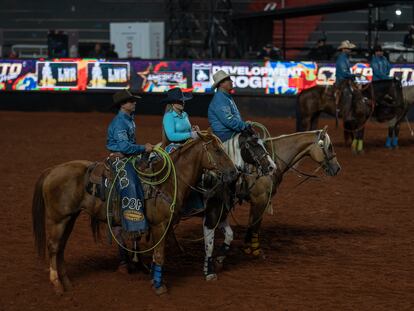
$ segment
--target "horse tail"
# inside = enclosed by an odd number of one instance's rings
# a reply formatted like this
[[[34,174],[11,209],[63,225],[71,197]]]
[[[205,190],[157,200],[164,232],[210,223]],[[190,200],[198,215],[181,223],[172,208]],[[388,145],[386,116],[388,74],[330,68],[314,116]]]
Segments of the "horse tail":
[[[304,130],[302,126],[302,111],[301,102],[301,94],[303,93],[300,93],[296,98],[296,130],[297,132],[301,132]]]
[[[40,258],[45,258],[46,240],[45,215],[45,203],[43,193],[43,184],[45,179],[48,175],[50,171],[50,168],[42,173],[36,183],[32,203],[32,218],[33,232],[35,243],[35,247]]]

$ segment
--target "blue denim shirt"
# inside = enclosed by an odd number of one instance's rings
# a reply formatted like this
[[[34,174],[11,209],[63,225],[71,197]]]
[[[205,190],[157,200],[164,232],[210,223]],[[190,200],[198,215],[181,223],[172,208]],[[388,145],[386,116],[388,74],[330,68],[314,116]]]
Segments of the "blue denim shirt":
[[[336,61],[336,84],[339,85],[343,80],[355,78],[356,75],[351,73],[351,67],[348,56],[346,53],[342,52],[343,53],[340,53]]]
[[[218,136],[223,142],[231,138],[234,133],[240,132],[246,128],[246,123],[242,119],[239,111],[231,95],[224,92],[218,90],[215,94],[209,106],[208,111],[208,118],[210,126],[212,129],[214,134]]]
[[[371,65],[373,72],[373,79],[374,81],[381,80],[388,80],[392,79],[389,75],[391,68],[391,66],[386,57],[382,56],[376,56],[374,55],[371,60]]]
[[[107,149],[112,152],[120,152],[126,155],[130,155],[137,154],[141,153],[145,151],[145,146],[136,144],[135,137],[135,124],[134,120],[132,116],[120,110],[119,112],[109,125],[107,133]]]
[[[188,114],[184,111],[180,114],[173,110],[170,110],[164,114],[163,121],[163,126],[165,133],[167,137],[170,142],[180,142],[191,138],[191,125],[188,116]]]

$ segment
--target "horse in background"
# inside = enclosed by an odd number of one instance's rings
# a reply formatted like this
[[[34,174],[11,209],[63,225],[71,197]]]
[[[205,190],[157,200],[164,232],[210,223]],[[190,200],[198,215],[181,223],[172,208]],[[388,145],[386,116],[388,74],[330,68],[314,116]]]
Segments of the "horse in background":
[[[344,121],[344,138],[347,145],[351,143],[352,150],[357,153],[363,151],[364,126],[370,117],[379,122],[389,122],[388,136],[394,141],[394,147],[398,147],[398,139],[400,124],[406,115],[410,106],[413,102],[414,86],[407,86],[402,88],[399,82],[395,80],[386,80],[384,81],[376,81],[363,87],[359,87],[354,83],[350,84],[353,92],[352,101],[352,106],[354,117],[354,121],[347,124]],[[337,105],[335,90],[335,86],[317,86],[304,90],[298,97],[296,108],[296,125],[297,131],[311,130],[317,127],[319,117],[322,112],[332,116],[336,117],[338,125],[338,118],[343,118],[343,100],[339,100]]]

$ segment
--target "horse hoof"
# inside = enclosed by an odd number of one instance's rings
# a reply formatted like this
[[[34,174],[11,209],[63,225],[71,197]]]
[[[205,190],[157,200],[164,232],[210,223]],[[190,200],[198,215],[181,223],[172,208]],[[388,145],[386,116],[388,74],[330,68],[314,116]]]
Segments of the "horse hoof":
[[[130,273],[129,272],[128,265],[126,264],[120,264],[117,269],[117,271],[118,273],[126,275]]]
[[[160,296],[167,293],[168,292],[167,288],[164,284],[160,286],[161,287],[156,288],[153,286],[154,291],[157,296]]]
[[[217,260],[215,262],[215,270],[218,271],[218,272],[223,270],[224,263],[222,260],[221,262]]]
[[[54,290],[56,295],[61,296],[64,294],[65,290],[62,284],[59,281],[59,284],[53,284],[54,286]]]
[[[63,278],[62,279],[63,286],[65,291],[70,291],[74,288],[73,287],[69,279],[70,278],[65,277]]]
[[[205,280],[208,281],[213,281],[217,280],[217,276],[214,272],[213,274],[209,274],[205,276]]]
[[[251,247],[246,247],[242,248],[243,253],[247,255],[251,255],[252,254],[252,250]]]

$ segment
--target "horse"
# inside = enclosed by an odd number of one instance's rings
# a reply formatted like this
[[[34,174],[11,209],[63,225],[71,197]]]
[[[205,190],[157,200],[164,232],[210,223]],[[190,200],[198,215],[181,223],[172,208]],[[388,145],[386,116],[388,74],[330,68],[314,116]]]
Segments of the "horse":
[[[360,109],[360,116],[355,118],[357,122],[353,124],[344,124],[344,133],[345,143],[348,144],[352,140],[351,148],[355,153],[362,152],[363,148],[364,126],[370,117],[379,122],[388,122],[389,126],[388,133],[388,137],[393,138],[395,147],[398,147],[398,139],[400,124],[406,115],[411,103],[413,103],[414,91],[411,86],[401,88],[399,83],[394,80],[387,80],[383,81],[375,81],[359,89],[353,82],[351,85],[355,96],[353,105],[354,109]],[[304,90],[298,97],[296,108],[296,125],[297,131],[309,130],[316,129],[319,116],[323,112],[338,118],[343,116],[343,100],[339,101],[337,106],[335,95],[335,88],[332,86],[317,86]]]
[[[79,214],[84,211],[90,215],[91,219],[105,222],[107,218],[105,202],[101,199],[89,194],[85,189],[88,168],[94,163],[83,160],[77,160],[68,162],[46,169],[40,176],[35,186],[32,209],[33,232],[37,251],[40,257],[44,257],[47,243],[50,265],[50,271],[49,278],[56,292],[60,294],[72,287],[65,268],[64,257],[65,247],[74,225]],[[201,176],[204,170],[213,170],[218,174],[222,175],[223,181],[228,182],[236,177],[237,171],[231,160],[223,150],[220,140],[210,133],[204,134],[199,134],[199,138],[184,145],[178,150],[170,155],[176,170],[176,185],[172,175],[163,183],[155,187],[154,195],[146,199],[146,216],[149,223],[153,242],[157,241],[153,251],[153,265],[163,268],[165,255],[164,247],[167,230],[171,228],[170,223],[179,222],[182,207],[190,192],[190,187],[194,186]],[[167,289],[162,280],[162,268],[156,276],[153,270],[153,287],[157,295],[165,293]],[[153,171],[159,171],[164,167],[162,161],[153,163]],[[176,201],[174,207],[173,196],[176,190]]]
[[[233,207],[233,202],[231,193],[237,192],[236,186],[233,182],[231,185],[225,184],[220,187],[219,191],[207,199],[204,217],[203,229],[206,255],[204,262],[204,273],[206,280],[212,280],[217,276],[213,273],[209,273],[213,270],[213,259],[212,255],[214,246],[214,232],[217,226],[225,233],[225,241],[223,247],[224,252],[228,250],[230,242],[226,243],[228,240],[232,240],[232,230],[226,219],[216,219],[217,215],[225,214]],[[235,135],[224,143],[224,149],[231,158],[236,167],[239,169],[241,175],[245,174],[246,164],[254,168],[257,173],[261,175],[271,175],[275,169],[276,165],[266,149],[262,141],[257,134],[252,132],[250,135],[243,132]],[[219,210],[215,213],[216,208]]]
[[[246,254],[257,256],[261,253],[259,241],[259,232],[263,216],[266,210],[272,210],[270,203],[272,198],[276,193],[278,187],[282,181],[283,176],[289,169],[293,169],[299,161],[308,156],[322,167],[325,171],[327,175],[334,176],[338,174],[341,168],[337,160],[335,152],[326,128],[322,130],[312,131],[297,133],[266,139],[265,144],[266,148],[274,157],[277,169],[275,174],[269,175],[261,175],[258,170],[254,170],[250,175],[243,176],[246,182],[246,189],[249,191],[244,199],[250,203],[249,225],[245,237],[245,245],[243,249]],[[228,209],[221,210],[216,206],[219,202],[215,201],[210,204],[206,213],[208,221],[211,223],[221,224],[218,227],[222,229],[225,237],[224,244],[220,247],[215,260],[215,268],[221,268],[226,257],[229,246],[233,238],[233,233],[228,225]],[[210,255],[214,246],[214,230],[206,230],[206,227],[204,231],[206,242],[206,256]],[[210,274],[205,280],[217,279],[217,274],[212,270]],[[211,248],[207,248],[208,244]]]

